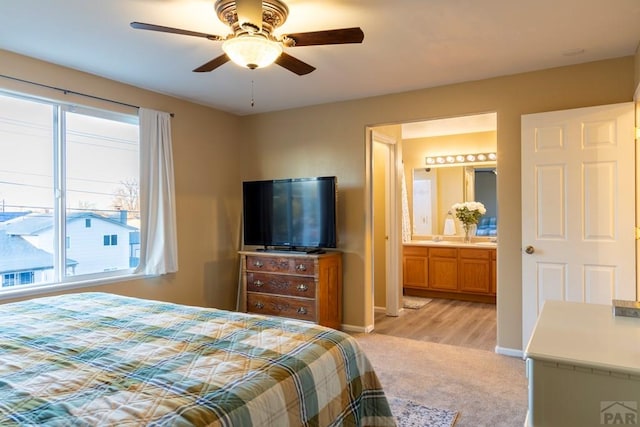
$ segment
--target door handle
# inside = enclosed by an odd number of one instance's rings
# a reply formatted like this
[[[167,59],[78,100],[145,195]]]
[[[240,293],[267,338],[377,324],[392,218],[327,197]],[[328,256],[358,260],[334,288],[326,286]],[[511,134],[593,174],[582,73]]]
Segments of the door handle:
[[[530,245],[525,248],[525,253],[528,254],[533,254],[535,252],[535,248],[532,246]]]

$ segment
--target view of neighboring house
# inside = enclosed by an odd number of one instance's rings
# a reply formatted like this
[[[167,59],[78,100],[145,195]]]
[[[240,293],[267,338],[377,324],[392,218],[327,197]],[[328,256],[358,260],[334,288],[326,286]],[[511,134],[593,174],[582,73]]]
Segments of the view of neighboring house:
[[[116,219],[90,212],[68,213],[66,221],[66,275],[87,274],[126,269],[137,266],[139,259],[139,229],[127,224],[127,211],[121,211]],[[54,219],[51,213],[3,213],[0,218],[0,275],[2,287],[54,281],[53,243],[54,239]]]
[[[52,254],[36,247],[20,236],[5,233],[6,221],[26,215],[30,212],[2,212],[0,215],[0,287],[7,287],[24,284],[39,283],[44,283],[53,280],[53,259]],[[72,269],[76,264],[73,260],[68,260],[67,266]]]

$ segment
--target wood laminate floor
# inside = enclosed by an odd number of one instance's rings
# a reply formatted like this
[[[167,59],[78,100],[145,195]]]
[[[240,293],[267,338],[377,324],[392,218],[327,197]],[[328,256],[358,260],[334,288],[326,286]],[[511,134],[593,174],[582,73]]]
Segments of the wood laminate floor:
[[[496,344],[496,308],[495,304],[489,304],[433,298],[430,302],[420,309],[404,309],[399,317],[390,317],[383,313],[375,313],[375,333],[411,339],[479,349],[494,352]]]

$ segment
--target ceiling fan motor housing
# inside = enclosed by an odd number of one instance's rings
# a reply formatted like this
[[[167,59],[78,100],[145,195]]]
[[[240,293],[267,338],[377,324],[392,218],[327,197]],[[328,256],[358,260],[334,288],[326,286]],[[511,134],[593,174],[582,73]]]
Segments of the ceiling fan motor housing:
[[[240,0],[217,0],[215,4],[215,9],[219,19],[225,24],[230,26],[236,36],[243,33],[249,33],[260,32],[259,28],[261,27],[261,31],[267,35],[272,37],[273,31],[284,23],[288,16],[289,10],[285,3],[278,0],[262,0],[262,23],[244,21],[240,22],[238,17],[237,4]]]

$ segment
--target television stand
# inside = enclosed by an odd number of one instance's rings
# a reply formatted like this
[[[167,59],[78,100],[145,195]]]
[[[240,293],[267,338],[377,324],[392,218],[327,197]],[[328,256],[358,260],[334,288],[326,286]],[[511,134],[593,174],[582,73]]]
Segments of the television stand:
[[[328,251],[322,254],[295,253],[291,251],[275,252],[260,250],[262,251],[240,251],[241,259],[241,278],[239,304],[238,309],[246,312],[279,316],[309,321],[336,329],[341,329],[342,313],[342,253],[337,251]]]

